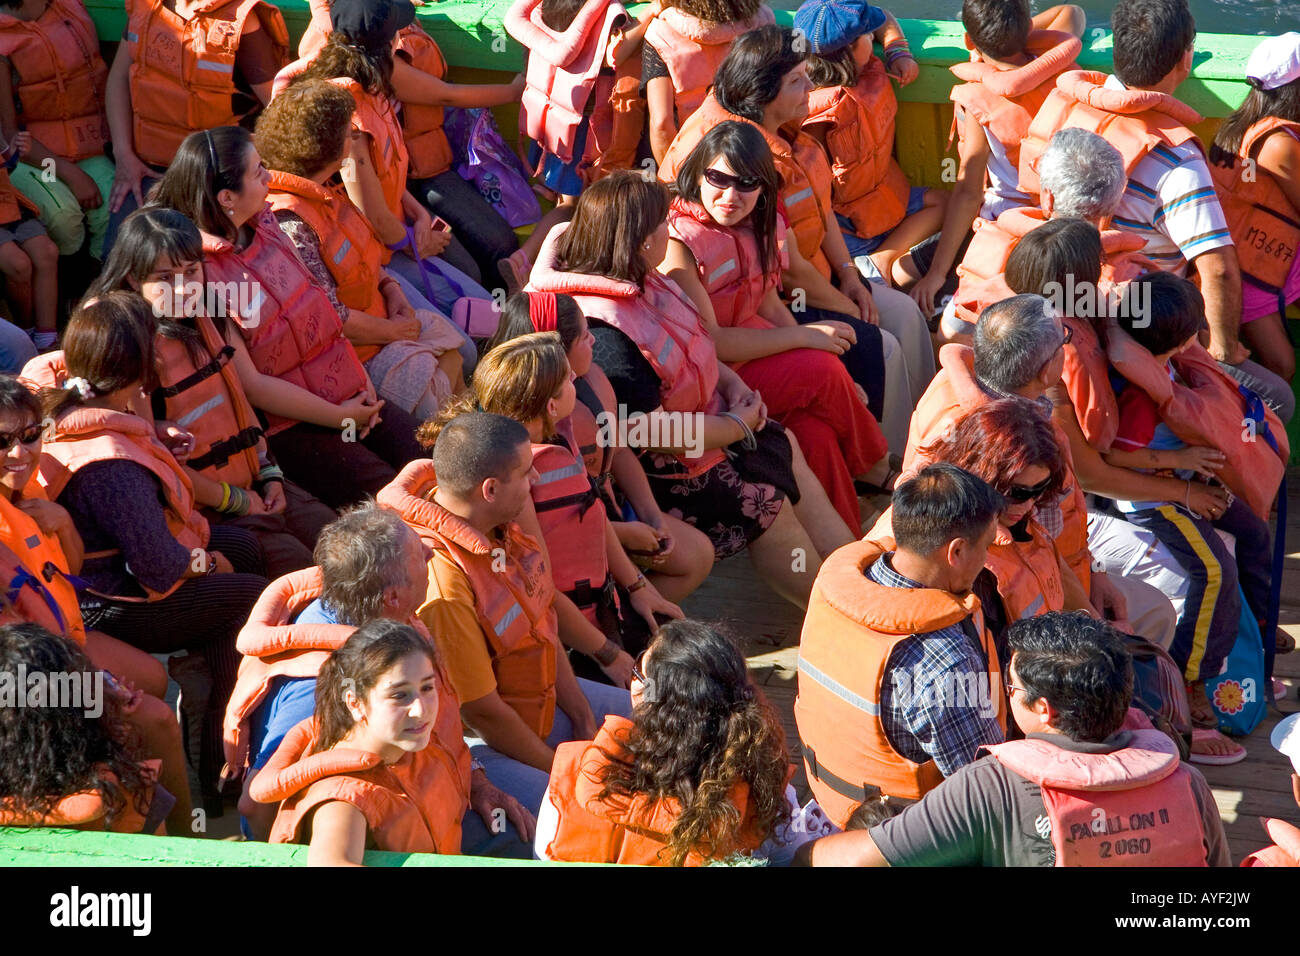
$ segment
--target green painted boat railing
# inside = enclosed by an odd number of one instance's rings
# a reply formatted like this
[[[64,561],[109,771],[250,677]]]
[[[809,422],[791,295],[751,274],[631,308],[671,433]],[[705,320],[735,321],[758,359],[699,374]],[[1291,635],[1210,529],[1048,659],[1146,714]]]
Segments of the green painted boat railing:
[[[307,847],[303,846],[81,831],[62,829],[0,828],[0,867],[29,866],[40,867],[207,866],[297,867],[306,865]],[[365,865],[383,867],[568,866],[573,864],[416,853],[410,854],[372,851],[365,854]]]

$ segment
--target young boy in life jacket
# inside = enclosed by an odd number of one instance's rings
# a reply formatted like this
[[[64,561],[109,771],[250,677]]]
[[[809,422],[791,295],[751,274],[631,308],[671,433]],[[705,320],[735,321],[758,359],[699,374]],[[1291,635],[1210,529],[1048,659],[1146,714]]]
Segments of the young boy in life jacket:
[[[1300,32],[1265,39],[1254,49],[1245,71],[1252,88],[1243,104],[1220,125],[1210,152],[1211,170],[1243,272],[1241,336],[1264,366],[1288,381],[1295,375],[1295,354],[1283,322],[1286,307],[1300,298],[1300,155]]]
[[[1055,612],[1016,622],[1005,633],[1011,656],[1007,677],[1011,714],[1026,738],[983,748],[984,755],[952,775],[915,805],[865,831],[830,836],[802,848],[795,861],[815,866],[1231,866],[1229,849],[1213,794],[1200,772],[1180,762],[1175,744],[1130,706],[1133,685],[1132,664],[1122,636],[1109,625],[1079,612]],[[1131,826],[1134,817],[1145,823],[1140,829]]]
[[[472,753],[499,786],[533,811],[540,806],[558,743],[591,739],[606,715],[632,713],[628,691],[575,678],[561,645],[555,605],[555,587],[544,547],[517,520],[530,504],[531,485],[538,480],[527,429],[521,423],[487,412],[469,412],[450,421],[440,431],[430,459],[412,461],[376,499],[397,510],[431,548],[427,599],[417,613],[435,640],[459,699]]]
[[[654,0],[641,21],[632,21],[619,0],[516,0],[503,18],[508,33],[529,50],[519,128],[534,140],[528,157],[543,187],[557,196],[557,205],[571,206],[591,177],[591,166],[602,158],[592,148],[593,118],[614,92],[615,71],[639,54],[644,33],[660,9],[659,0]]]
[[[1268,446],[1272,431],[1282,432],[1275,415],[1269,420],[1257,396],[1250,395],[1244,408],[1236,384],[1221,373],[1196,340],[1205,323],[1203,296],[1190,281],[1163,272],[1141,276],[1127,287],[1119,325],[1107,344],[1118,408],[1118,433],[1105,460],[1114,465],[1171,474],[1187,482],[1189,497],[1193,479],[1228,485],[1227,508],[1212,503],[1204,519],[1190,511],[1185,500],[1117,500],[1116,505],[1129,522],[1154,533],[1189,574],[1189,592],[1170,653],[1185,670],[1194,721],[1201,725],[1212,717],[1202,681],[1219,674],[1223,658],[1236,640],[1240,611],[1238,585],[1261,628],[1269,617],[1271,536],[1266,520],[1282,474],[1284,457]],[[1243,413],[1250,416],[1250,398],[1260,405],[1259,440],[1247,441],[1242,438]],[[1204,641],[1194,636],[1199,618],[1211,618],[1210,634]],[[1222,530],[1234,536],[1235,546],[1231,551],[1216,532]],[[1200,762],[1217,762],[1203,755]]]
[[[919,276],[909,269],[908,249],[942,227],[948,191],[911,186],[892,154],[897,100],[889,81],[892,77],[905,87],[919,76],[919,68],[892,13],[860,0],[808,0],[796,11],[795,24],[809,46],[808,77],[814,88],[802,127],[825,147],[832,165],[834,210],[851,257],[869,256],[886,284],[907,286]],[[877,40],[884,48],[883,60],[874,55],[872,46]]]
[[[965,0],[962,10],[967,46],[972,49],[972,60],[950,68],[962,82],[951,91],[960,163],[937,243],[932,242],[913,253],[913,265],[922,275],[909,292],[928,316],[936,312],[936,298],[948,280],[977,215],[991,221],[1011,206],[1029,204],[1032,198],[1018,188],[1018,165],[1020,141],[1060,73],[1076,68],[1085,21],[1082,9],[1073,5],[1055,6],[1031,19],[1028,0]]]

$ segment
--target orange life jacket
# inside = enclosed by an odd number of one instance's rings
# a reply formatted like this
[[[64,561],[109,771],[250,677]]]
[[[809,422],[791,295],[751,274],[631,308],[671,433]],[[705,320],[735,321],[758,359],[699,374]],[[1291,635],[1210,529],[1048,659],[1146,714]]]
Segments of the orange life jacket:
[[[909,476],[928,464],[928,459],[919,454],[921,449],[939,439],[945,430],[965,414],[992,399],[979,385],[974,376],[974,350],[968,346],[948,343],[939,350],[940,368],[919,402],[911,420],[903,470]],[[1058,549],[1079,580],[1086,593],[1091,589],[1091,554],[1088,548],[1087,529],[1087,507],[1082,490],[1075,474],[1068,439],[1057,423],[1052,419],[1053,431],[1067,468],[1067,487],[1059,503],[1064,528],[1056,540]]]
[[[645,30],[644,42],[654,48],[666,67],[674,90],[674,102],[678,124],[684,123],[700,106],[713,82],[714,76],[737,36],[774,22],[774,15],[769,7],[761,4],[754,15],[746,20],[726,23],[709,23],[672,5],[663,9]]]
[[[409,155],[401,125],[392,102],[380,94],[369,94],[359,83],[348,77],[336,77],[329,81],[351,93],[356,103],[356,109],[352,118],[352,128],[369,135],[368,148],[370,162],[377,175],[388,208],[399,221],[406,221],[402,207],[402,197],[406,190],[409,165]]]
[[[555,714],[556,640],[558,627],[554,604],[554,583],[538,542],[512,521],[506,524],[503,536],[489,539],[433,501],[437,481],[430,459],[413,460],[375,497],[378,502],[399,512],[430,548],[445,554],[465,576],[474,595],[474,608],[490,654],[500,696],[542,740],[549,735]]]
[[[5,498],[0,497],[0,588],[0,625],[24,622],[37,623],[53,634],[67,637],[84,647],[86,634],[75,587],[69,577],[69,563],[56,537],[45,534],[31,517]],[[44,497],[38,482],[33,481],[23,497]]]
[[[764,273],[760,267],[759,250],[752,230],[747,226],[733,228],[719,225],[703,207],[678,197],[673,199],[668,216],[670,236],[680,241],[689,248],[695,260],[697,272],[713,307],[715,320],[721,327],[772,328],[772,324],[759,315],[757,310],[767,292],[779,286],[781,270],[789,264],[784,225],[777,216],[778,259],[771,271]]]
[[[519,128],[565,164],[573,161],[576,136],[594,90],[598,100],[608,99],[611,84],[597,82],[606,61],[610,35],[617,21],[627,17],[627,10],[616,0],[593,0],[584,4],[567,28],[562,31],[553,30],[542,20],[541,0],[516,0],[505,13],[504,26],[510,35],[528,49],[525,90],[522,95]]]
[[[51,500],[56,500],[76,472],[87,465],[104,460],[130,460],[150,471],[159,481],[163,495],[163,504],[168,530],[182,547],[191,551],[207,549],[210,535],[208,522],[197,509],[190,480],[174,457],[157,439],[152,422],[130,414],[97,408],[77,407],[66,412],[57,420],[53,434],[44,442],[38,475],[39,480]],[[161,600],[179,588],[184,579],[179,579],[163,593],[146,589],[149,601]],[[118,553],[118,548],[85,554],[86,559],[105,557]],[[143,600],[136,598],[102,595],[117,600]]]
[[[1291,273],[1300,239],[1300,214],[1273,174],[1256,168],[1248,181],[1245,176],[1244,160],[1256,160],[1266,138],[1285,128],[1300,137],[1300,123],[1269,116],[1256,122],[1244,134],[1236,160],[1231,168],[1212,164],[1210,169],[1230,233],[1236,246],[1243,276],[1265,290],[1281,294]]]
[[[196,363],[184,342],[161,333],[155,335],[156,365],[160,385],[154,394],[156,417],[175,422],[195,435],[195,446],[186,466],[216,481],[247,489],[256,481],[260,470],[257,446],[262,430],[233,365],[234,348],[225,343],[207,316],[195,316],[194,325],[202,338],[203,352],[212,358],[201,366]]]
[[[716,392],[718,369],[716,350],[693,304],[675,283],[653,270],[646,275],[643,290],[632,283],[598,276],[558,271],[556,246],[561,235],[568,227],[568,223],[555,226],[547,237],[531,273],[527,291],[548,291],[572,296],[587,319],[596,319],[622,331],[633,341],[660,378],[662,409],[686,414],[720,409],[722,403]],[[678,458],[690,476],[702,474],[724,459],[720,450],[709,450],[697,458]]]
[[[625,741],[633,726],[625,717],[609,715],[593,741],[572,741],[558,746],[546,795],[557,815],[555,834],[545,850],[546,859],[578,862],[661,865],[670,863],[667,847],[672,829],[682,810],[677,799],[652,800],[640,794],[631,797],[613,796],[600,799],[604,770],[613,760],[626,759]],[[685,866],[704,866],[709,860],[759,848],[765,836],[754,827],[747,783],[738,780],[728,795],[741,824],[735,845],[721,847],[709,858],[692,849],[684,861]]]
[[[1144,866],[1192,867],[1208,865],[1201,816],[1191,782],[1191,772],[1181,764],[1176,745],[1165,733],[1149,727],[1133,731],[1130,745],[1108,754],[1083,753],[1062,748],[1039,736],[983,747],[1010,772],[1039,784],[1050,821],[1056,866]]]
[[[295,175],[276,170],[270,172],[270,189],[268,200],[273,211],[287,210],[305,221],[317,235],[322,259],[336,283],[336,295],[343,306],[382,318],[388,318],[387,306],[379,286],[384,276],[381,268],[392,257],[376,235],[370,223],[354,205],[342,185],[326,187]],[[368,345],[357,349],[358,358],[364,363],[379,352],[380,345]]]
[[[642,55],[638,52],[616,66],[613,86],[608,95],[598,100],[590,119],[583,166],[579,171],[588,186],[613,171],[634,168],[646,118],[646,101],[641,92]]]
[[[244,118],[234,112],[236,56],[248,16],[256,15],[273,42],[279,64],[286,62],[289,40],[288,30],[278,8],[264,0],[203,0],[187,20],[163,6],[163,0],[127,0],[128,23],[125,39],[132,57],[129,75],[133,121],[133,145],[136,155],[146,163],[164,167],[170,163],[184,138],[193,132],[238,123]]]
[[[253,361],[260,373],[287,380],[336,405],[349,399],[370,386],[369,379],[349,341],[344,337],[339,313],[299,259],[291,241],[281,232],[269,208],[252,221],[254,238],[242,252],[226,240],[204,233],[205,274],[208,284],[224,283],[227,290],[244,289],[243,297],[252,300],[244,316],[233,303],[226,313],[236,317]],[[270,436],[296,423],[268,414]]]
[[[1064,363],[1062,383],[1069,397],[1081,429],[1088,444],[1102,453],[1110,450],[1118,431],[1118,405],[1109,378],[1108,360],[1094,325],[1085,319],[1064,318],[1063,322],[1073,330],[1072,339],[1064,348]]]
[[[14,91],[19,124],[54,155],[76,161],[103,154],[109,134],[105,112],[105,88],[108,70],[100,53],[96,27],[81,0],[52,0],[36,20],[26,21],[7,13],[0,13],[0,55],[8,58],[16,79]]]
[[[910,184],[893,155],[897,99],[881,59],[873,56],[852,87],[832,86],[814,89],[809,96],[809,114],[802,124],[805,129],[820,124],[828,125],[825,142],[832,168],[832,196],[835,212],[851,219],[854,233],[863,238],[871,238],[891,231],[905,218],[910,192]]]
[[[121,833],[143,833],[147,818],[136,809],[136,795],[123,791],[125,800],[111,826],[106,826],[108,809],[99,790],[93,789],[69,795],[59,800],[48,813],[38,813],[15,806],[11,798],[0,799],[0,826],[13,827],[53,827],[86,831],[105,831]],[[141,771],[148,786],[143,801],[148,805],[152,802],[161,760],[140,761]],[[117,783],[117,776],[106,769],[104,775],[107,780]],[[153,833],[163,833],[161,823]]]
[[[18,222],[21,217],[21,211],[25,209],[33,213],[39,212],[38,207],[23,194],[14,187],[7,170],[0,168],[0,226],[5,226]]]
[[[1300,867],[1300,829],[1285,821],[1271,818],[1260,818],[1269,837],[1275,841],[1273,845],[1251,853],[1241,863],[1241,867]]]
[[[790,229],[794,234],[801,254],[829,278],[831,274],[830,266],[821,249],[826,227],[826,218],[831,206],[832,173],[826,154],[819,143],[800,130],[775,136],[758,124],[723,110],[711,91],[696,112],[683,123],[664,158],[658,177],[665,183],[673,182],[681,165],[708,131],[719,123],[729,120],[747,123],[758,129],[772,150],[773,159],[783,183],[780,195]]]
[[[403,103],[401,118],[405,142],[410,159],[409,176],[416,178],[435,177],[452,166],[451,148],[443,129],[444,108]],[[398,31],[394,53],[402,57],[415,68],[443,80],[447,74],[447,64],[436,42],[423,29],[417,21]],[[332,29],[328,0],[310,0],[311,19],[299,43],[298,56],[305,60],[313,60],[323,47]]]
[[[814,583],[800,641],[799,688],[794,711],[810,788],[828,817],[842,828],[873,786],[888,796],[917,800],[943,779],[933,760],[919,764],[902,757],[889,742],[880,718],[881,693],[892,648],[906,638],[948,627],[974,616],[989,668],[989,697],[1004,728],[1006,717],[997,651],[983,623],[978,599],[972,594],[962,599],[940,590],[894,588],[876,584],[864,572],[885,553],[878,543],[863,540],[840,547],[824,561]]]
[[[344,644],[356,629],[352,625],[299,623],[294,620],[324,591],[321,568],[312,567],[293,572],[271,582],[254,606],[237,638],[236,647],[243,656],[223,720],[223,743],[226,761],[231,768],[242,769],[247,761],[249,745],[249,720],[269,695],[277,678],[314,678],[331,652]],[[440,707],[434,730],[443,748],[463,765],[464,794],[467,800],[471,759],[463,741],[458,699],[441,665],[436,668],[440,700],[452,702],[452,706]],[[432,644],[432,638],[417,616],[406,622]]]
[[[990,137],[1001,144],[1012,167],[1016,167],[1019,161],[1021,144],[1036,114],[1053,89],[1057,77],[1065,71],[1078,70],[1075,60],[1082,48],[1080,39],[1066,32],[1034,29],[1030,33],[1025,50],[1035,58],[1025,65],[1011,70],[1002,70],[979,57],[950,67],[952,74],[965,82],[952,88],[950,98],[980,125]],[[966,45],[972,46],[968,36]]]
[[[556,589],[570,597],[587,618],[595,625],[600,593],[610,576],[606,544],[606,518],[599,494],[585,467],[567,444],[532,444],[533,464],[539,476],[530,489],[534,506],[551,561],[553,581]]]
[[[312,754],[317,728],[314,716],[299,723],[286,735],[280,747],[250,785],[250,796],[260,803],[281,803],[268,840],[272,843],[307,843],[302,824],[318,806],[337,801],[352,805],[366,817],[367,847],[389,852],[460,854],[461,820],[469,804],[460,785],[458,763],[443,747],[436,733],[422,751],[404,753],[396,763],[385,765],[378,754],[340,746]]]
[[[1170,95],[1146,90],[1118,90],[1104,88],[1106,74],[1077,70],[1061,74],[1056,81],[1056,87],[1043,103],[1023,139],[1019,163],[1020,188],[1035,196],[1041,191],[1037,165],[1052,135],[1061,128],[1082,128],[1102,136],[1122,154],[1126,175],[1130,176],[1139,161],[1158,145],[1174,147],[1190,142],[1200,143],[1190,126],[1203,121],[1197,112]]]
[[[1108,334],[1107,353],[1111,364],[1129,383],[1145,392],[1156,403],[1160,420],[1181,440],[1190,445],[1213,447],[1223,452],[1226,460],[1217,477],[1261,518],[1267,522],[1290,454],[1289,438],[1279,419],[1256,395],[1251,408],[1236,381],[1223,372],[1210,354],[1195,341],[1170,361],[1180,381],[1172,381],[1166,368],[1120,329]],[[1267,439],[1265,431],[1274,439],[1276,450]]]

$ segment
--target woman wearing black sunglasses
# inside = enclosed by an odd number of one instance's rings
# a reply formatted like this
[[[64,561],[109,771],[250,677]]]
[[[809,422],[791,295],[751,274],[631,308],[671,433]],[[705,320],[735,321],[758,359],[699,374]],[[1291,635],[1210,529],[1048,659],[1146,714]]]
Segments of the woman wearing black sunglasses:
[[[1035,519],[1038,499],[1060,493],[1067,472],[1064,458],[1051,424],[1034,402],[1016,397],[985,403],[961,418],[949,434],[921,450],[922,458],[951,463],[983,479],[1006,499],[1000,518],[994,542],[989,548],[985,567],[996,579],[998,602],[994,602],[992,618],[1001,617],[1003,624],[1049,611],[1084,609],[1095,613],[1081,584],[1064,563],[1053,537]]]
[[[680,169],[668,218],[670,238],[667,255],[658,268],[684,289],[695,304],[722,360],[765,397],[772,415],[797,435],[811,465],[845,523],[856,532],[860,524],[854,477],[882,486],[888,480],[888,444],[867,407],[867,396],[849,375],[855,368],[870,387],[883,389],[883,362],[879,329],[834,313],[805,314],[803,326],[777,296],[783,261],[798,255],[797,244],[786,241],[786,229],[777,211],[779,178],[766,142],[755,127],[729,120],[710,129]]]

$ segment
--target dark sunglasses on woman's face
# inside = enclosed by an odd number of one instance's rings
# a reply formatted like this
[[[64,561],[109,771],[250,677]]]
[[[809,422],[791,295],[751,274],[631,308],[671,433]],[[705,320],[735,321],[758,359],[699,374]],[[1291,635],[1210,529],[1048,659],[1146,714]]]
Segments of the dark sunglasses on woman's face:
[[[40,424],[33,424],[17,432],[8,434],[0,433],[0,452],[8,452],[16,442],[20,441],[26,445],[36,444],[42,437],[43,429]]]
[[[1024,503],[1038,498],[1047,490],[1053,480],[1050,476],[1034,486],[1012,485],[1005,496],[1010,500],[1019,503]]]
[[[704,171],[704,177],[707,182],[714,187],[721,190],[733,187],[742,192],[752,192],[760,188],[762,184],[759,179],[751,177],[740,177],[720,171],[710,167]]]

